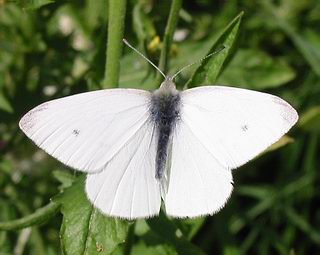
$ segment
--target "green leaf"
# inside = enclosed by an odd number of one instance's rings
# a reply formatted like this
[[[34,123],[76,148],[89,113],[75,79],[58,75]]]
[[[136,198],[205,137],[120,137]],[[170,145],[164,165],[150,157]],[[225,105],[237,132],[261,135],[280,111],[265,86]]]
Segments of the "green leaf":
[[[60,170],[56,170],[52,172],[54,173],[53,174],[54,178],[58,180],[61,184],[59,188],[62,191],[66,188],[70,187],[74,182],[76,179],[76,177],[70,173],[66,171]]]
[[[314,106],[302,114],[301,115],[300,120],[299,118],[298,126],[303,129],[310,132],[315,131],[320,131],[320,106]]]
[[[261,200],[257,203],[249,210],[244,214],[246,215],[245,219],[236,217],[235,219],[231,220],[230,225],[230,231],[234,234],[238,233],[248,222],[249,221],[253,221],[260,215],[272,207],[276,198],[276,196],[274,192],[270,192],[267,197],[263,200]]]
[[[65,255],[88,255],[101,254],[105,255],[110,254],[117,248],[119,244],[124,243],[128,230],[129,222],[124,220],[108,217],[104,215],[94,208],[87,198],[84,190],[85,176],[81,176],[72,186],[68,188],[53,200],[62,204],[61,211],[63,215],[63,219],[60,234],[62,250]]]
[[[159,217],[155,217],[147,220],[147,224],[149,225],[150,229],[160,237],[164,240],[163,241],[167,242],[174,246],[178,254],[193,255],[203,255],[205,254],[201,249],[190,242],[187,239],[176,225],[166,217],[162,211],[161,210]]]
[[[191,219],[179,219],[175,220],[176,225],[177,225],[182,232],[183,232],[184,236],[186,236],[188,240],[191,240],[198,232],[204,224],[206,220],[206,217],[197,217],[199,218]]]
[[[15,2],[20,6],[25,9],[29,9],[32,10],[37,9],[45,5],[46,5],[50,4],[54,2],[54,0],[15,0],[17,1],[12,1],[10,2]]]
[[[312,39],[302,35],[288,22],[283,18],[281,16],[279,11],[268,0],[261,1],[261,2],[265,10],[271,15],[273,19],[271,19],[278,27],[282,29],[285,34],[290,38],[300,52],[302,54],[313,70],[320,77],[320,51],[317,43],[315,43]]]
[[[10,103],[4,96],[1,91],[0,94],[0,109],[5,111],[9,113],[13,113],[14,110],[13,109]]]
[[[286,135],[284,135],[284,136],[279,139],[281,140],[279,140],[275,143],[270,146],[260,154],[257,156],[261,156],[269,152],[274,151],[284,146],[293,142],[294,142],[294,139]]]
[[[164,244],[156,244],[150,245],[152,244],[146,244],[145,242],[141,241],[139,242],[133,246],[132,250],[130,253],[130,255],[142,255],[140,254],[147,255],[174,255],[178,254],[174,249],[167,244],[163,243]]]
[[[0,200],[0,220],[3,221],[9,221],[14,213],[14,212],[12,209],[12,204],[11,204],[5,200],[1,199]],[[10,242],[9,233],[8,233],[4,231],[0,231],[0,240],[1,254],[7,255],[5,254],[11,254],[10,251]]]
[[[201,64],[196,70],[191,78],[187,83],[188,87],[193,87],[208,84],[213,84],[217,79],[219,75],[222,71],[227,60],[230,56],[234,49],[237,37],[238,37],[241,20],[242,20],[243,12],[241,12],[226,28],[218,38],[213,44],[207,55],[219,49],[223,46],[225,47],[224,50],[213,56],[204,60]]]
[[[272,191],[272,189],[268,187],[262,186],[249,186],[243,185],[236,188],[237,193],[243,196],[245,196],[253,198],[260,200],[264,200]]]
[[[285,62],[280,59],[274,59],[265,53],[261,51],[254,49],[241,49],[237,53],[226,69],[218,80],[218,84],[231,85],[235,85],[239,87],[257,89],[264,89],[278,87],[294,79],[295,77],[295,73],[293,69]]]
[[[242,254],[240,249],[238,247],[232,246],[227,246],[225,247],[224,247],[223,251],[223,255],[238,255]]]
[[[287,208],[286,207],[285,212],[288,218],[288,221],[292,223],[292,224],[296,226],[301,230],[307,235],[308,235],[310,239],[314,242],[319,245],[320,243],[320,232],[313,226],[301,215],[300,215],[291,208]]]
[[[163,254],[174,255],[178,254],[174,246],[167,242],[166,243],[160,234],[159,236],[156,232],[152,231],[146,221],[141,219],[142,220],[137,220],[135,223],[135,227],[134,231],[135,239],[139,240],[139,241],[135,243],[131,250],[130,254],[132,255],[147,254],[159,254],[159,255]],[[119,255],[117,254],[112,254],[115,255]]]
[[[152,22],[150,18],[144,12],[143,6],[141,3],[137,3],[134,7],[133,12],[133,16],[132,25],[136,35],[139,42],[139,47],[140,49],[144,47],[144,43],[149,39],[154,38],[152,37],[156,36],[156,31]]]

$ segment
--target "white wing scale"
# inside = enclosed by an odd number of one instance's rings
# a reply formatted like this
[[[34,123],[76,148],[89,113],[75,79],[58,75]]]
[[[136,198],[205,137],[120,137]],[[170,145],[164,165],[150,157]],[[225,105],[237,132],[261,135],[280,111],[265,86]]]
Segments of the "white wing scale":
[[[41,148],[67,165],[82,171],[90,173],[87,177],[86,186],[86,193],[90,201],[105,214],[112,215],[129,219],[152,216],[159,213],[161,201],[159,184],[155,178],[155,161],[156,149],[154,131],[154,125],[150,121],[149,111],[150,93],[142,90],[120,89],[113,89],[85,93],[50,101],[35,108],[25,115],[20,122],[21,129]]]
[[[151,216],[159,213],[161,200],[160,185],[155,178],[155,164],[156,146],[154,124],[150,122],[149,110],[150,93],[142,90],[120,89],[112,89],[85,93],[51,101],[38,106],[25,115],[19,123],[21,128],[37,145],[62,162],[78,170],[90,173],[87,177],[86,190],[88,197],[94,205],[106,214],[131,219]],[[161,183],[167,213],[176,217],[194,217],[213,213],[219,210],[226,202],[232,191],[232,177],[231,170],[247,162],[275,142],[292,127],[298,118],[296,111],[287,103],[280,98],[267,94],[242,89],[214,86],[209,86],[186,90],[181,93],[181,118],[178,122],[172,138],[171,166]]]
[[[283,135],[296,123],[298,116],[296,112],[290,105],[280,98],[267,94],[243,89],[213,86],[190,89],[181,93],[181,108],[180,113],[181,117],[177,124],[172,143],[172,158],[170,176],[168,180],[164,180],[162,184],[168,191],[165,197],[166,212],[175,217],[195,217],[208,214],[213,214],[222,208],[232,192],[232,177],[231,170],[242,165],[259,154]]]
[[[149,117],[148,108],[150,93],[142,90],[126,89],[110,89],[84,93],[50,101],[38,106],[26,114],[21,120],[19,124],[24,133],[41,148],[51,155],[67,165],[81,171],[90,173],[100,171],[104,169],[105,165],[147,121]]]
[[[220,164],[211,152],[206,149],[192,132],[189,127],[185,125],[182,117],[181,122],[177,125],[176,130],[173,136],[171,171],[168,186],[168,192],[165,198],[166,214],[176,217],[195,217],[214,213],[218,211],[224,206],[232,191],[233,187],[231,170],[227,169]]]
[[[187,90],[182,93],[182,99],[183,109],[181,114],[183,117],[183,123],[188,126],[205,147],[214,155],[221,164],[227,168],[237,168],[253,158],[279,139],[297,122],[298,115],[294,109],[286,102],[278,97],[268,94],[244,89],[216,86],[206,86]]]
[[[105,170],[96,174],[91,174],[87,176],[86,187],[86,192],[91,202],[104,213],[108,215],[129,219],[150,217],[159,213],[161,204],[160,187],[159,183],[155,177],[155,167],[156,141],[154,133],[154,126],[152,122],[147,122],[107,165]]]

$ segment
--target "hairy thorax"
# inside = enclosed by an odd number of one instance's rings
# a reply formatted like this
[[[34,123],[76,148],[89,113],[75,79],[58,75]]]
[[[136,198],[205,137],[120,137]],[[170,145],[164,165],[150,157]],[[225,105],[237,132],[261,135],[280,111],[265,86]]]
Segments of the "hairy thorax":
[[[173,132],[179,118],[180,114],[180,106],[181,102],[180,95],[179,91],[175,88],[175,84],[170,80],[165,80],[161,85],[159,89],[153,92],[151,102],[150,110],[151,118],[154,123],[156,128],[157,142],[156,165],[156,171],[155,175],[156,179],[161,180],[164,172],[165,167],[168,154],[168,149]]]

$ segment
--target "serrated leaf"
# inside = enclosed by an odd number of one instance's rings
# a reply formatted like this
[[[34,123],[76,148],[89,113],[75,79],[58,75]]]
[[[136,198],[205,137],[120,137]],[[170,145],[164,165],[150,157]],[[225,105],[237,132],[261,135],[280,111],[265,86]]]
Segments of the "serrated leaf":
[[[191,78],[187,84],[188,87],[192,87],[209,84],[214,84],[224,67],[225,62],[230,56],[234,49],[237,37],[238,37],[241,20],[242,20],[243,12],[241,12],[226,28],[218,38],[213,44],[207,55],[218,50],[222,47],[225,49],[209,58],[203,60],[200,66],[196,70]]]
[[[84,189],[85,177],[81,176],[72,186],[68,188],[53,200],[61,204],[61,211],[63,215],[63,220],[60,232],[61,244],[64,255],[95,255],[93,254],[106,255],[111,254],[120,244],[124,243],[128,230],[129,222],[124,220],[108,217],[104,215],[94,208],[87,198]]]
[[[221,76],[218,80],[218,84],[229,85],[235,85],[238,87],[256,89],[264,89],[278,87],[290,81],[295,78],[295,73],[293,69],[285,62],[280,59],[274,59],[265,53],[261,51],[254,49],[248,49],[244,50],[239,50],[235,56]]]

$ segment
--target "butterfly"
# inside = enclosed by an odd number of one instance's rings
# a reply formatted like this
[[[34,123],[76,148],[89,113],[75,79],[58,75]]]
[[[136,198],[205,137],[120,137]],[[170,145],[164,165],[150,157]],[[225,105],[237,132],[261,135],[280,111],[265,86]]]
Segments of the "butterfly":
[[[213,85],[193,88],[182,91],[177,91],[173,78],[165,75],[159,70],[165,79],[159,88],[152,92],[136,89],[124,89],[120,88],[100,90],[78,94],[46,102],[29,111],[19,122],[20,128],[35,144],[66,165],[77,170],[87,173],[85,191],[90,202],[104,214],[127,219],[145,218],[158,215],[163,200],[166,213],[171,216],[180,218],[201,216],[214,214],[222,208],[232,193],[233,187],[232,170],[241,166],[259,154],[282,137],[298,121],[298,114],[291,105],[277,96],[245,89]]]

